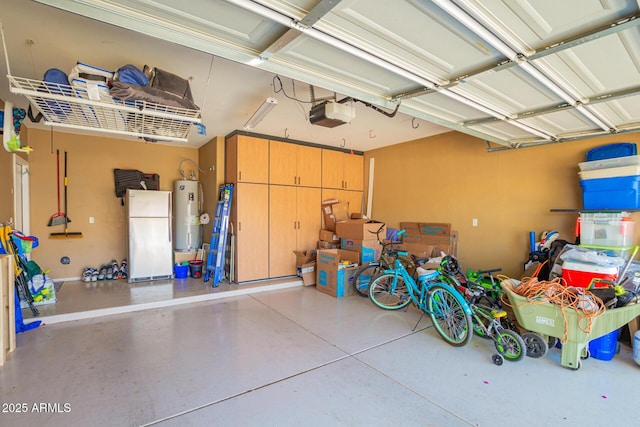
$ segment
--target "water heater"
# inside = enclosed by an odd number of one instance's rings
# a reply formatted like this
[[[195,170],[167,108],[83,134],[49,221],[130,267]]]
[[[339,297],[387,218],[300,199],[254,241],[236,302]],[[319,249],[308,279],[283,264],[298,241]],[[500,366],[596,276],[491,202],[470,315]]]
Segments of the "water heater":
[[[175,251],[193,251],[199,249],[202,243],[202,229],[200,223],[200,211],[201,205],[199,181],[177,180],[174,185],[174,219],[175,223],[174,232]]]

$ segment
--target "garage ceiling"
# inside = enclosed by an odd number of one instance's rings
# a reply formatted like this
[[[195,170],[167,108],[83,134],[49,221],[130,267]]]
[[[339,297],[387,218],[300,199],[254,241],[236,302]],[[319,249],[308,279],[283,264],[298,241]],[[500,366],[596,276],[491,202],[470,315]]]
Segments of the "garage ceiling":
[[[461,131],[491,142],[492,147],[514,148],[639,130],[640,124],[640,13],[637,1],[607,0],[483,0],[415,0],[395,1],[373,0],[244,0],[175,2],[171,0],[37,0],[41,3],[186,47],[333,92],[338,100],[354,99],[359,110],[379,121],[388,120],[366,104],[391,112],[396,109],[411,120],[412,129],[420,120],[436,124],[427,133],[441,133],[446,128]],[[331,132],[349,126],[345,125],[321,131]]]

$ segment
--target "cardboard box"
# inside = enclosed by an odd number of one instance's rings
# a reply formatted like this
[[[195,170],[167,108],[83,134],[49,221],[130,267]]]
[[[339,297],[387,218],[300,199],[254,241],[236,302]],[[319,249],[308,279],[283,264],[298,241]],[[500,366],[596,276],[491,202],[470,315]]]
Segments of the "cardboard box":
[[[311,286],[316,284],[316,261],[312,261],[314,262],[309,262],[302,265],[298,267],[298,277],[302,278],[304,286]]]
[[[299,267],[305,264],[316,260],[317,253],[316,249],[307,249],[309,250],[299,251],[293,251],[296,256],[296,266]]]
[[[428,258],[432,257],[434,246],[430,245],[420,242],[419,243],[403,242],[401,245],[393,246],[400,250],[407,251],[409,255],[413,255],[418,258]]]
[[[317,256],[317,263],[316,268],[317,272],[316,283],[316,290],[338,298],[351,295],[355,292],[352,285],[353,277],[359,268],[358,263],[359,255],[357,252],[339,249],[330,249],[326,250],[319,250]]]
[[[180,264],[183,262],[185,262],[196,259],[197,253],[196,251],[184,251],[186,252],[178,251],[174,251],[174,264]]]
[[[324,225],[323,230],[336,231],[336,222],[348,220],[350,218],[349,211],[349,206],[348,202],[341,202],[337,199],[329,199],[321,202],[322,207],[323,221]]]
[[[451,235],[444,236],[434,235],[422,235],[421,238],[422,243],[434,246],[433,252],[433,256],[440,256],[440,252],[444,252],[449,255],[457,256],[458,232],[454,230]]]
[[[382,245],[376,240],[357,240],[342,238],[341,241],[341,248],[345,250],[355,251],[360,254],[360,263],[366,263],[378,260],[380,257],[382,250]]]
[[[339,249],[340,243],[339,245],[339,241],[337,242],[329,242],[320,240],[319,242],[318,240],[317,248],[320,249]]]
[[[447,223],[418,223],[420,235],[428,235],[445,236],[451,234],[451,224]]]
[[[380,234],[380,238],[382,239],[386,238],[386,226],[384,223],[372,220],[358,219],[352,219],[336,223],[336,234],[341,238],[345,238],[355,240],[366,240],[377,239],[376,232],[382,227]]]
[[[319,236],[319,240],[329,242],[339,242],[340,240],[335,231],[325,230],[320,230]]]
[[[457,256],[457,251],[458,235],[457,231],[451,229],[451,224],[447,223],[429,223],[407,222],[401,222],[400,227],[406,230],[402,237],[403,243],[410,244],[421,244],[433,246],[432,256],[440,256],[440,252],[444,252],[447,254]]]

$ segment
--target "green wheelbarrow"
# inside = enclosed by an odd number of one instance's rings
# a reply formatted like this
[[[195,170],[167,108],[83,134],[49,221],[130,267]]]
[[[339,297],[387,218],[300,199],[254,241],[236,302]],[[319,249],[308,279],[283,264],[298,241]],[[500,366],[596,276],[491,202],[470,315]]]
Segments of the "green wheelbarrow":
[[[546,340],[550,337],[561,339],[567,331],[567,342],[562,344],[561,365],[577,371],[581,366],[581,359],[589,356],[588,345],[590,341],[605,335],[619,328],[640,314],[640,304],[635,304],[613,309],[608,309],[601,315],[592,319],[591,326],[589,332],[585,332],[588,326],[588,319],[584,318],[584,314],[571,308],[564,308],[564,317],[562,308],[558,305],[546,302],[533,302],[513,292],[510,285],[503,282],[502,286],[519,324],[524,328],[541,336]]]

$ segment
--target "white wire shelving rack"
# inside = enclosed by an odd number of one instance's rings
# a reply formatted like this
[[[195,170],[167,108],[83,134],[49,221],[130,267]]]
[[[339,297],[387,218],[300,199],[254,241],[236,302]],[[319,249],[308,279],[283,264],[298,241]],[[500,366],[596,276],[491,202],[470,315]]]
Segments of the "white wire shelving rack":
[[[110,96],[106,86],[102,86],[91,92],[91,88],[76,87],[7,75],[11,92],[25,96],[34,108],[42,114],[46,124],[81,130],[88,130],[137,137],[152,141],[186,142],[191,126],[202,123],[200,110],[195,110],[169,106],[136,100],[121,101]]]

